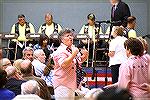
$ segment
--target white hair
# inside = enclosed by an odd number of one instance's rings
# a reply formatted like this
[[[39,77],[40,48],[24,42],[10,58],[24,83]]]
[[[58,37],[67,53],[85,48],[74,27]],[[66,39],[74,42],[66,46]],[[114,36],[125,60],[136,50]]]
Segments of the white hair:
[[[39,55],[41,52],[45,52],[41,49],[38,49],[34,51],[33,56],[35,60]]]
[[[40,91],[40,88],[38,82],[34,80],[30,80],[26,82],[21,84],[21,94],[25,95],[28,94],[37,94],[38,95]]]

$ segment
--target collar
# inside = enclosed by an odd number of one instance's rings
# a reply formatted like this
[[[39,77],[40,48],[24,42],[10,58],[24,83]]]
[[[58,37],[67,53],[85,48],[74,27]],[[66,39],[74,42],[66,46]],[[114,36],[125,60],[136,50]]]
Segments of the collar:
[[[59,45],[63,46],[64,49],[67,49],[68,47],[68,46],[62,43]],[[71,50],[73,46],[72,44],[71,48]]]
[[[135,58],[139,58],[139,56],[132,55],[128,58],[130,59]]]

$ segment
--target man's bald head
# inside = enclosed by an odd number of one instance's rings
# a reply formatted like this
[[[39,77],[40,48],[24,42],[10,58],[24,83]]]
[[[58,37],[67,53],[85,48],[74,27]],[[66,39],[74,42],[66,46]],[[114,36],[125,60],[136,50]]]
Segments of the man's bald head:
[[[23,60],[20,65],[21,68],[20,69],[22,74],[25,75],[32,74],[33,70],[32,72],[32,65],[30,60]]]

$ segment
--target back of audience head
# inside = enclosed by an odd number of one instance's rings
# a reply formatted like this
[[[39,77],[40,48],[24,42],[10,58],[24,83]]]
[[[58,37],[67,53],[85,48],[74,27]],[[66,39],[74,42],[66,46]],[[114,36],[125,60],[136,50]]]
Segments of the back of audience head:
[[[13,65],[16,69],[19,74],[21,73],[20,68],[21,68],[20,65],[23,60],[24,59],[18,59],[14,61]]]
[[[113,37],[119,36],[123,36],[124,32],[123,33],[123,28],[118,26],[115,26],[114,32],[113,33]]]
[[[4,70],[0,69],[0,88],[4,88],[4,87],[7,82],[7,72]]]
[[[33,70],[32,65],[30,60],[23,60],[20,65],[21,69],[20,67],[20,70],[24,77],[25,76],[32,75],[33,74]]]
[[[147,39],[145,39],[141,37],[136,38],[139,39],[142,43],[145,51],[143,52],[147,53],[148,51],[148,44],[146,40]]]
[[[139,39],[133,38],[129,38],[129,39],[125,41],[124,46],[127,51],[126,51],[128,58],[130,55],[141,56],[142,56],[144,52],[144,48],[142,43]]]
[[[131,95],[128,91],[129,90],[117,88],[110,88],[102,92],[97,96],[96,100],[132,100],[132,96]]]
[[[136,18],[137,17],[131,16],[127,18],[128,27],[132,29],[134,29],[136,24]]]
[[[33,61],[33,53],[34,51],[32,47],[25,47],[23,51],[22,50],[23,58],[24,59],[30,59],[28,60]]]
[[[34,80],[29,80],[29,81],[22,83],[21,88],[21,94],[24,95],[29,94],[33,94],[40,95],[40,88],[38,82]]]

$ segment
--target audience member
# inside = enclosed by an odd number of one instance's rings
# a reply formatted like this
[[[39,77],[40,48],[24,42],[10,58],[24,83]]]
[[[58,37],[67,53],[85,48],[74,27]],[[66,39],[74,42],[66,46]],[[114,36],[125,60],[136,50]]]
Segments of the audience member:
[[[54,64],[54,71],[53,82],[55,97],[56,100],[74,100],[75,94],[75,89],[77,89],[78,84],[81,82],[83,77],[82,72],[82,67],[79,65],[87,59],[88,55],[88,51],[84,49],[81,50],[82,56],[79,54],[79,50],[73,44],[73,33],[71,29],[65,28],[67,29],[63,29],[59,34],[59,37],[61,44],[56,51],[55,50],[53,54]]]
[[[147,58],[149,62],[148,66],[149,64],[148,71],[148,76],[150,76],[150,55],[146,52],[148,52],[148,44],[146,40],[141,37],[136,38],[138,39],[142,42],[144,49],[144,53],[143,58],[144,56],[146,60]],[[141,86],[143,90],[148,91],[150,94],[150,84],[145,83],[144,82]],[[150,77],[148,77],[148,81],[150,82]]]
[[[20,66],[20,65],[23,60],[24,59],[18,59],[14,61],[13,65],[16,69],[17,73],[21,75]]]
[[[5,88],[6,88],[14,92],[16,96],[17,95],[21,94],[21,84],[27,81],[22,80],[19,80],[17,76],[16,78],[16,72],[17,74],[16,68],[12,66],[8,66],[5,70],[7,72],[7,76],[8,80],[5,86]]]
[[[114,39],[112,39],[109,45],[109,51],[108,56],[110,57],[109,61],[109,65],[111,69],[112,75],[112,83],[114,83],[118,82],[119,70],[120,65],[127,60],[126,52],[124,46],[124,42],[128,39],[123,36],[123,31],[121,27],[117,26],[116,26],[114,31],[113,34]]]
[[[42,99],[49,100],[51,99],[49,91],[45,81],[42,79],[33,75],[33,67],[30,60],[23,60],[21,64],[21,70],[20,68],[22,75],[23,73],[23,78],[26,80],[36,80],[38,83],[40,87],[40,96]]]
[[[33,47],[35,51],[36,50],[39,49],[43,49],[44,52],[46,56],[46,62],[47,62],[50,56],[51,53],[52,55],[53,49],[54,48],[49,45],[49,39],[47,35],[45,34],[41,34],[40,37],[39,43],[37,44]],[[52,43],[52,45],[53,45],[53,44]]]
[[[45,57],[46,59],[45,54],[42,49],[39,49],[34,51],[34,56],[33,54],[34,58],[34,59],[32,63],[33,67],[34,67],[35,75],[40,77],[44,80],[45,80],[46,83],[50,90],[50,93],[53,94],[55,93],[52,91],[54,91],[53,88],[52,82],[53,74],[53,70],[50,70],[47,74],[46,76],[44,72],[44,71],[46,67],[49,67],[45,65]]]
[[[131,94],[130,94],[128,90],[124,89],[116,88],[111,88],[109,89],[108,89],[104,91],[99,93],[97,96],[95,100],[132,100],[133,99]]]
[[[33,61],[33,53],[34,51],[32,47],[25,47],[22,52],[23,56],[23,58],[24,60],[29,59],[31,61]]]
[[[0,69],[0,99],[3,100],[11,100],[15,97],[15,93],[14,93],[11,91],[5,88],[5,84],[7,83],[7,74],[5,70]]]
[[[5,70],[8,66],[12,66],[12,65],[9,59],[7,58],[2,58],[1,61],[2,65],[2,69]]]
[[[40,88],[38,83],[34,80],[30,80],[24,83],[22,83],[21,88],[21,95],[17,95],[13,100],[23,100],[21,99],[26,100],[34,100],[32,99],[37,100],[44,100],[39,97],[40,93]]]
[[[2,68],[4,71],[7,67],[11,66],[12,66],[12,65],[9,59],[7,58],[3,58],[2,61],[2,66],[3,64]],[[19,73],[15,73],[16,80],[17,79],[22,79],[22,77]]]
[[[127,53],[128,60],[125,62],[121,64],[119,71],[119,75],[118,82],[112,85],[104,87],[107,88],[115,86],[118,86],[118,88],[123,88],[128,89],[131,94],[134,98],[150,98],[150,94],[149,92],[142,89],[142,84],[145,83],[149,84],[148,75],[148,68],[150,63],[148,59],[145,59],[145,56],[143,56],[144,48],[142,42],[137,39],[133,38],[129,38],[129,39],[125,41],[126,55]]]

